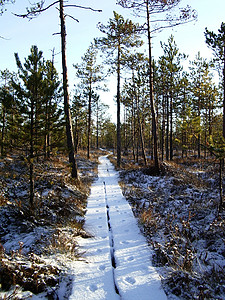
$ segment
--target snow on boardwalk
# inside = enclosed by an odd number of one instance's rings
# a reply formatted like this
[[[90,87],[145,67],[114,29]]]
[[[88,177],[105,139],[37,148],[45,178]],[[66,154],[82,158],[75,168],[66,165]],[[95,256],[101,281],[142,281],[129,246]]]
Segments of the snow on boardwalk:
[[[118,184],[118,174],[106,156],[100,158],[100,164],[98,169],[99,175],[98,180],[92,185],[91,194],[88,199],[85,227],[87,231],[93,235],[93,238],[84,239],[80,238],[78,242],[84,254],[84,260],[74,262],[73,268],[75,274],[72,293],[69,299],[72,300],[98,300],[102,299],[111,300],[161,300],[167,298],[161,286],[160,277],[151,263],[151,252],[147,244],[138,227],[137,222],[133,215],[131,208],[126,200],[122,195],[121,190]]]

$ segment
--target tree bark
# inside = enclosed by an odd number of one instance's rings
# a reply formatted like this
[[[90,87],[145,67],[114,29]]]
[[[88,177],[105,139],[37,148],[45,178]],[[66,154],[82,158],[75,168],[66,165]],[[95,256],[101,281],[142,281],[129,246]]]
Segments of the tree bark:
[[[4,155],[4,148],[5,132],[5,118],[6,110],[4,106],[3,105],[2,114],[2,128],[1,137],[2,141],[1,146],[1,157],[5,156]]]
[[[121,128],[120,121],[120,57],[121,53],[120,44],[118,46],[117,66],[117,167],[119,168],[121,164],[121,131],[120,126]]]
[[[162,102],[163,100],[162,107],[163,112],[162,115],[162,126],[161,141],[161,158],[163,162],[164,158],[164,147],[165,131],[165,98],[166,100],[165,92],[163,93],[163,97]]]
[[[97,97],[97,106],[96,121],[96,132],[97,130],[96,135],[96,147],[98,151],[99,147],[99,100]]]
[[[90,151],[91,135],[91,101],[92,97],[91,92],[92,90],[91,85],[90,83],[88,98],[88,138],[87,153],[87,158],[90,159]]]
[[[173,160],[173,99],[171,93],[170,94],[170,160]]]
[[[225,138],[225,46],[224,44],[223,51],[223,64],[224,62],[223,69],[223,138]]]
[[[166,99],[166,159],[168,162],[169,158],[169,96],[167,92]]]
[[[35,100],[31,99],[31,103],[30,126],[30,161],[29,159],[30,167],[29,179],[30,181],[30,202],[31,208],[33,208],[34,202],[34,178],[33,173],[34,167],[33,163],[34,155],[34,118],[34,101]]]
[[[64,109],[66,125],[67,146],[68,150],[69,157],[69,161],[71,164],[71,174],[72,178],[78,178],[77,165],[75,157],[75,151],[73,134],[72,127],[72,122],[70,109],[69,104],[68,83],[67,75],[66,54],[66,35],[65,20],[64,15],[63,0],[60,0],[60,10],[61,32],[61,39],[62,61],[63,81],[64,103]]]
[[[152,62],[152,58],[151,39],[150,23],[149,6],[149,2],[150,1],[146,0],[147,21],[148,39],[149,62],[149,77],[150,97],[151,110],[152,120],[152,129],[154,148],[154,161],[155,169],[156,173],[159,173],[159,169],[158,152],[158,147],[157,142],[158,144],[157,127],[156,117],[155,108],[154,98],[153,87],[153,77]]]

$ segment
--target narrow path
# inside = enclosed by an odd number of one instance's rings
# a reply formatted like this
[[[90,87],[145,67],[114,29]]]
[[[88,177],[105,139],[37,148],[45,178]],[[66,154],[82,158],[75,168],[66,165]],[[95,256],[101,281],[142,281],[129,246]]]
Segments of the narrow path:
[[[89,232],[93,235],[93,238],[85,239],[80,238],[78,242],[81,248],[84,252],[84,260],[74,262],[72,267],[74,271],[75,276],[72,293],[69,299],[72,300],[98,300],[102,299],[111,300],[155,300],[168,299],[161,287],[160,278],[151,262],[152,253],[147,244],[138,227],[137,222],[133,215],[131,208],[126,200],[122,195],[121,190],[118,184],[118,175],[113,166],[110,162],[107,157],[101,157],[98,170],[99,174],[98,180],[92,185],[91,194],[88,199],[85,228]]]

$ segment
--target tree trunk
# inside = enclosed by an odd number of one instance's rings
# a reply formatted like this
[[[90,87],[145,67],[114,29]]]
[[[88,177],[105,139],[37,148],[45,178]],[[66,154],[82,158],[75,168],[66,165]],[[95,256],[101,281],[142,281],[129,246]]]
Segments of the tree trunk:
[[[75,157],[74,138],[73,139],[72,123],[71,114],[69,104],[68,84],[67,75],[66,54],[66,35],[65,22],[64,15],[63,0],[60,0],[60,10],[61,32],[61,39],[62,61],[63,81],[64,103],[64,107],[66,126],[67,145],[69,157],[69,161],[71,164],[71,176],[74,178],[78,178],[77,165]]]
[[[30,165],[30,172],[29,176],[30,182],[30,203],[32,209],[34,205],[34,180],[33,171],[34,167],[33,163],[34,155],[34,101],[35,100],[31,99],[31,104],[30,125],[30,157],[29,161]]]
[[[91,92],[92,88],[91,90],[91,83],[89,88],[88,109],[88,138],[87,153],[87,158],[90,159],[90,152],[91,136],[91,101],[92,97]]]
[[[139,100],[139,92],[138,90],[137,101],[137,115],[138,119],[139,131],[141,143],[142,153],[143,158],[145,166],[147,166],[147,160],[145,152],[145,148],[144,143],[143,133],[142,126],[140,118]]]
[[[98,151],[99,147],[99,101],[97,98],[97,107],[96,122],[96,131],[97,129],[96,136],[97,134],[96,139],[96,147]]]
[[[153,79],[152,60],[151,40],[150,22],[149,7],[149,2],[150,1],[146,0],[147,21],[148,39],[149,62],[149,77],[150,97],[151,110],[152,120],[152,129],[154,148],[154,161],[155,169],[156,173],[159,173],[159,169],[158,152],[158,147],[157,143],[158,138],[157,133],[157,126],[156,117],[154,100],[153,87]]]
[[[162,123],[161,138],[161,158],[163,162],[164,159],[164,146],[165,130],[165,101],[166,97],[164,92],[163,95],[163,101],[162,106],[163,112],[162,119]]]
[[[225,138],[225,45],[223,48],[224,53],[223,56],[223,63],[224,61],[223,70],[223,138]]]
[[[219,188],[220,200],[219,207],[218,209],[220,213],[222,211],[223,199],[223,185],[222,181],[223,177],[222,172],[223,174],[223,159],[220,159],[219,177]]]
[[[117,167],[119,168],[121,164],[121,137],[120,120],[120,57],[121,53],[120,44],[118,46],[117,66]]]
[[[4,155],[4,148],[5,132],[5,120],[6,110],[4,106],[3,105],[2,120],[2,125],[1,140],[2,140],[1,143],[1,157],[5,156]]]
[[[168,162],[169,158],[169,97],[167,92],[166,99],[166,159]]]
[[[173,99],[171,93],[170,96],[170,160],[173,160]]]
[[[135,163],[135,119],[134,104],[134,99],[132,95],[132,118],[131,123],[132,131],[131,129],[132,133],[132,147],[133,159]]]

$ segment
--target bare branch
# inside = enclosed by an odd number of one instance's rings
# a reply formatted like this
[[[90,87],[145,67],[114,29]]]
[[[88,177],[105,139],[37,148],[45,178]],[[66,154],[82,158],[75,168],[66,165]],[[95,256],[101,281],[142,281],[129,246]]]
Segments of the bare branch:
[[[65,17],[68,17],[79,23],[79,20],[70,15],[66,14]]]
[[[25,18],[29,18],[31,15],[31,19],[33,15],[34,18],[36,14],[39,14],[47,10],[56,4],[59,3],[59,0],[58,0],[54,2],[47,6],[48,7],[37,9],[38,10],[33,10],[29,11],[25,14],[17,14],[13,13],[15,16]]]
[[[0,36],[0,39],[6,40],[10,40],[9,39],[2,36]]]
[[[23,14],[19,14],[13,13],[15,16],[23,18],[29,18],[31,19],[35,17],[43,12],[47,10],[53,6],[59,3],[59,0],[57,0],[55,1],[47,6],[48,7],[42,8],[44,7],[29,9],[27,9],[27,13]],[[102,10],[94,9],[90,7],[88,7],[72,4],[71,4],[64,5],[65,8],[70,7],[79,8],[89,10],[96,12],[102,12]],[[71,18],[77,22],[79,22],[79,20],[70,15],[64,15]],[[45,3],[43,1],[41,6]]]
[[[67,4],[69,5],[64,5],[64,7],[71,7],[84,9],[89,10],[96,12],[102,12],[102,10],[94,9],[90,7],[88,7],[77,5],[69,4],[71,5]]]

